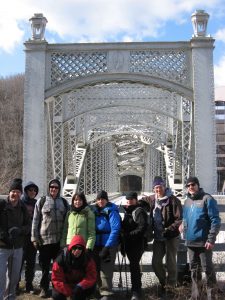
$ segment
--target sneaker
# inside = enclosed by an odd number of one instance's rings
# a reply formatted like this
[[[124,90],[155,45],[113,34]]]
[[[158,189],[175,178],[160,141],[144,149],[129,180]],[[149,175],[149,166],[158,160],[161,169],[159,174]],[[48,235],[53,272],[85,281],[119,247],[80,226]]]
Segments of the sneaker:
[[[48,290],[42,289],[41,290],[41,291],[39,295],[39,297],[44,298],[48,298],[49,295]]]
[[[158,289],[157,293],[159,297],[161,297],[165,296],[166,292],[166,290],[165,285],[161,284]]]

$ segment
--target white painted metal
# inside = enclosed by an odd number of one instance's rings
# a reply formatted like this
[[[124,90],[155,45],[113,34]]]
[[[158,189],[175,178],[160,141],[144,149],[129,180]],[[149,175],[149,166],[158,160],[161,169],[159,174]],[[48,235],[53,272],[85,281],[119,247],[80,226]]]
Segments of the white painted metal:
[[[25,43],[26,49],[25,109],[24,122],[24,180],[32,179],[40,185],[41,191],[46,190],[46,182],[54,176],[67,183],[71,175],[75,181],[74,190],[83,190],[87,194],[94,194],[102,188],[110,192],[117,192],[120,188],[120,177],[128,175],[136,175],[142,178],[143,190],[151,191],[151,183],[155,175],[166,177],[171,188],[178,192],[182,191],[184,182],[189,174],[196,174],[203,185],[207,185],[207,191],[213,192],[216,184],[215,143],[207,144],[215,138],[213,115],[213,72],[212,61],[213,39],[200,35],[188,42],[76,44],[52,45],[43,41],[32,40]],[[211,172],[205,172],[206,160]],[[65,187],[63,192],[67,193],[69,189]]]

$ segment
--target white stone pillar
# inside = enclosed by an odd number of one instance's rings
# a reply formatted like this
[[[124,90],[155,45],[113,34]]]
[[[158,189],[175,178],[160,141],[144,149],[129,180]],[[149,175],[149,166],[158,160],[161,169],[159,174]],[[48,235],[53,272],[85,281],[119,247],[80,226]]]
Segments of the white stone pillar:
[[[216,168],[216,141],[215,122],[214,89],[213,55],[214,39],[206,37],[200,38],[198,37],[191,40],[192,53],[193,73],[194,106],[194,130],[195,152],[195,174],[189,174],[192,175],[196,175],[199,179],[201,185],[208,193],[214,193],[216,190],[217,173]]]
[[[31,180],[35,182],[39,187],[39,196],[43,195],[46,191],[47,169],[47,145],[46,136],[47,138],[46,129],[47,129],[45,107],[45,59],[46,55],[45,52],[47,44],[45,41],[29,41],[25,43],[26,60],[25,79],[24,104],[24,122],[23,145],[23,177],[24,183]]]

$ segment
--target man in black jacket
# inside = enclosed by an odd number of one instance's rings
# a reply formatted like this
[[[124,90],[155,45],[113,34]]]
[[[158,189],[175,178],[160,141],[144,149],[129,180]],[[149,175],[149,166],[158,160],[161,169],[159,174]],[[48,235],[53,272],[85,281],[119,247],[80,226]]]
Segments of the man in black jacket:
[[[131,300],[137,300],[141,299],[141,289],[142,285],[141,278],[140,264],[139,263],[144,251],[145,241],[144,237],[147,226],[147,215],[144,209],[139,206],[138,203],[137,192],[131,192],[126,195],[126,205],[123,207],[125,211],[124,217],[122,223],[122,236],[121,251],[122,255],[127,254],[130,264],[130,268],[132,288],[132,295]]]
[[[36,257],[37,249],[36,249],[31,241],[31,227],[28,235],[26,235],[23,248],[23,257],[21,269],[22,272],[23,264],[25,264],[25,291],[28,293],[34,293],[33,283],[32,283],[34,278],[35,272]],[[37,185],[34,182],[30,181],[24,186],[24,192],[21,199],[22,201],[25,205],[27,209],[30,216],[31,221],[32,223],[33,218],[35,205],[37,201],[35,198],[37,196],[39,189]],[[19,288],[19,283],[18,286]]]
[[[7,299],[15,300],[15,295],[16,287],[19,279],[22,260],[24,239],[26,235],[30,232],[30,218],[27,210],[25,206],[20,199],[22,192],[22,179],[14,179],[10,187],[9,191],[9,195],[7,200],[0,200],[0,269],[0,299],[9,300]]]

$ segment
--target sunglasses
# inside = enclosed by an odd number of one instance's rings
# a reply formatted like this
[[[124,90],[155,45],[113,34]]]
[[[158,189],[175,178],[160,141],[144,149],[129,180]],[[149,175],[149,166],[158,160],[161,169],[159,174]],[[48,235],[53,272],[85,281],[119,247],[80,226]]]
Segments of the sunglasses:
[[[75,246],[71,249],[76,250],[81,250],[82,252],[83,248],[83,247],[79,245]]]
[[[186,185],[187,187],[191,187],[192,186],[193,187],[197,184],[195,183],[191,183]]]
[[[57,186],[50,186],[51,189],[59,189],[59,187]]]

